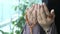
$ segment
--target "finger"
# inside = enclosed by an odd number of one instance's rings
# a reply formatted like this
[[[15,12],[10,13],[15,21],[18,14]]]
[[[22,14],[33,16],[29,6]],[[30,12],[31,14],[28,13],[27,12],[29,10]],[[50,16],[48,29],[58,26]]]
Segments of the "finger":
[[[52,9],[50,13],[51,14],[51,18],[55,19],[53,18],[55,18],[54,9]]]
[[[43,3],[44,8],[46,15],[49,15],[49,11],[45,3]]]
[[[40,12],[42,19],[45,20],[46,18],[45,12],[43,8],[43,5],[41,5]]]
[[[25,20],[26,18],[28,8],[26,8],[24,18]]]
[[[26,14],[26,23],[29,24],[29,21]]]
[[[38,5],[37,12],[37,19],[38,23],[41,23],[42,18],[40,13],[40,9],[41,7],[42,6]]]
[[[30,23],[34,23],[33,22],[35,23],[35,18],[36,20],[35,13],[36,6],[35,4],[33,10],[30,10],[28,14],[28,19]],[[33,7],[33,6],[32,5],[32,7]]]
[[[30,8],[29,12],[30,10],[32,12],[34,9],[35,5],[33,4]]]
[[[31,18],[32,12],[34,9],[35,5],[33,5],[33,6],[29,8],[27,12],[28,18],[28,19]]]
[[[49,16],[47,16],[47,19],[50,19],[48,21],[54,20],[55,16],[54,11],[54,9],[52,9]]]
[[[42,18],[42,23],[44,23],[45,25],[46,21],[46,17],[45,12],[43,8],[43,4],[40,9],[40,13]]]
[[[32,6],[26,9],[26,13],[28,13],[28,14],[32,12],[34,8],[35,5],[33,4]]]
[[[48,15],[47,20],[49,25],[53,23],[54,21],[55,16],[54,11],[54,9],[52,9],[49,16]]]
[[[25,15],[26,22],[28,20],[27,17],[27,12],[29,8],[26,8],[25,12],[26,10]]]
[[[29,9],[29,13],[31,14],[34,9],[35,5],[33,4]]]
[[[50,13],[53,15],[54,15],[54,9],[52,9]]]
[[[36,15],[38,5],[36,4],[34,9],[32,13],[32,19],[35,24],[37,21],[37,13]]]
[[[36,13],[37,5],[35,5],[34,9],[31,13],[31,15],[29,12],[30,17],[29,15],[29,23],[30,25],[35,24],[36,24]]]

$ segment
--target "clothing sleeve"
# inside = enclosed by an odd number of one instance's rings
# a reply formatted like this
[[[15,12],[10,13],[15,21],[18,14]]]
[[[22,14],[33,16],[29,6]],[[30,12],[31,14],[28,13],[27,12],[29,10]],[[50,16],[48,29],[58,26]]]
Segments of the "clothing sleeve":
[[[40,27],[37,23],[32,29],[33,34],[40,34]],[[28,25],[25,25],[24,28],[23,32],[21,33],[26,34],[30,34],[30,29]]]
[[[51,33],[52,34],[58,34],[57,29],[55,23],[53,23],[50,29]]]
[[[57,29],[55,24],[54,22],[46,33],[51,34],[58,34],[57,31]]]
[[[32,30],[33,34],[46,34],[46,33],[43,29],[39,24],[36,24],[33,28]],[[56,23],[53,23],[50,28],[47,32],[49,34],[58,34],[57,31],[55,24]],[[25,25],[23,29],[22,34],[30,34],[30,29],[28,25]]]
[[[36,24],[32,29],[32,34],[45,34],[45,33],[42,27],[38,24]],[[24,27],[23,34],[30,34],[30,29],[28,25],[27,25]]]

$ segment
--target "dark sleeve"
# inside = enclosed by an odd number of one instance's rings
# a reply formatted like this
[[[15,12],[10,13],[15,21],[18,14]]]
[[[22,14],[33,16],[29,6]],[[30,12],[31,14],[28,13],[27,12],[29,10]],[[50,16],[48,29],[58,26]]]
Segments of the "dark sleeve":
[[[44,34],[43,30],[42,29],[39,24],[36,24],[32,29],[32,34]],[[30,29],[28,25],[26,24],[24,27],[23,32],[22,30],[22,34],[30,34]]]
[[[58,34],[57,29],[55,23],[53,23],[51,27],[52,31],[51,29],[51,34]]]

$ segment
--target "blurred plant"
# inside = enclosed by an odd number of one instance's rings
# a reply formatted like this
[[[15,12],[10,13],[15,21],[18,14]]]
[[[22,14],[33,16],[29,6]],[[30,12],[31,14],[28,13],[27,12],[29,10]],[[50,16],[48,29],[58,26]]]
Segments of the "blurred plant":
[[[5,32],[1,30],[0,31],[1,33],[4,34],[9,34],[9,32]]]
[[[26,8],[28,8],[33,4],[35,4],[41,1],[35,0],[18,0],[19,2],[20,3],[16,6],[13,6],[15,11],[19,10],[17,11],[21,12],[21,16],[18,17],[20,18],[16,19],[18,20],[12,21],[13,27],[11,32],[9,33],[10,32],[5,32],[1,30],[0,31],[2,34],[14,34],[14,27],[18,27],[19,29],[20,30],[16,30],[15,33],[17,34],[21,34],[21,33],[23,29],[24,24],[25,26],[25,18],[24,20],[25,12]]]

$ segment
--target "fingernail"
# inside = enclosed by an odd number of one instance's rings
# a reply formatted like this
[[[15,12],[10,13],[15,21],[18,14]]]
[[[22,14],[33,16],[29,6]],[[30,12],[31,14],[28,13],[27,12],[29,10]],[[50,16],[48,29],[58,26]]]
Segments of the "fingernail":
[[[45,2],[43,2],[42,5],[45,5]]]
[[[51,13],[54,13],[54,9],[53,10],[52,8]]]

